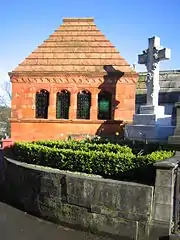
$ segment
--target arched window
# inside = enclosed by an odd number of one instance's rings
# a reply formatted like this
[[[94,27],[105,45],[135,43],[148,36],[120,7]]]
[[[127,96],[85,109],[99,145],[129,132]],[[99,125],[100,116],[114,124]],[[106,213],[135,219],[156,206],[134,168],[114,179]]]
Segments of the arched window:
[[[49,92],[46,90],[40,90],[40,91],[36,93],[36,118],[42,118],[46,119],[48,118],[48,114],[49,98]]]
[[[56,104],[56,118],[59,119],[67,119],[69,118],[69,114],[70,98],[70,93],[66,90],[62,90],[62,91],[57,93]]]
[[[105,120],[110,120],[111,118],[111,113],[112,109],[111,111],[112,105],[112,94],[108,92],[103,91],[98,94],[98,119]]]
[[[91,99],[91,95],[89,91],[82,91],[78,93],[77,98],[77,118],[80,119],[90,119],[90,115]]]

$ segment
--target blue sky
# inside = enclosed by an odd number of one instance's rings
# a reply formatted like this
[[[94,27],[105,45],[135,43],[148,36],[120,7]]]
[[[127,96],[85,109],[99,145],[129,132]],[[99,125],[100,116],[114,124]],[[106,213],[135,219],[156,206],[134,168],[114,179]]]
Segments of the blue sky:
[[[0,9],[0,72],[0,83],[8,79],[7,73],[13,69],[52,33],[62,22],[62,17],[94,17],[97,26],[116,47],[122,55],[131,65],[137,61],[137,55],[147,47],[149,37],[156,35],[161,38],[161,45],[172,49],[172,59],[164,62],[160,64],[160,70],[173,69],[180,69],[180,0],[153,0],[149,1],[141,0],[110,0],[56,0],[1,0]],[[137,64],[137,71],[146,70],[143,66]]]

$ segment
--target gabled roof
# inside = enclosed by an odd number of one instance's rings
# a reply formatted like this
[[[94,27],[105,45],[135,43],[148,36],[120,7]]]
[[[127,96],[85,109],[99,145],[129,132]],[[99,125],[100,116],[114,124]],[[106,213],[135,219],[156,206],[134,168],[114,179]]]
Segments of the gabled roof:
[[[124,72],[133,72],[129,65],[112,44],[100,31],[96,26],[93,18],[65,18],[62,25],[46,40],[19,65],[12,73],[30,72],[37,73],[41,72],[66,73],[100,73],[105,72],[104,66],[108,65],[112,65],[115,69]]]

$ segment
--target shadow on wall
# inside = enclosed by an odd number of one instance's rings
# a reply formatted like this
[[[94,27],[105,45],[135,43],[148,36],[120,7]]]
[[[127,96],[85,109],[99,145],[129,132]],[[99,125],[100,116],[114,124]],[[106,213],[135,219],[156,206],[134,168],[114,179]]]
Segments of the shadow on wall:
[[[105,65],[103,69],[107,72],[104,76],[104,82],[99,86],[100,92],[98,95],[98,120],[102,120],[104,121],[98,129],[96,133],[96,135],[101,136],[114,135],[117,133],[123,136],[123,133],[124,125],[122,120],[115,120],[115,111],[118,107],[119,102],[116,98],[116,85],[118,81],[121,77],[123,77],[124,73],[119,70],[117,70],[111,65]]]

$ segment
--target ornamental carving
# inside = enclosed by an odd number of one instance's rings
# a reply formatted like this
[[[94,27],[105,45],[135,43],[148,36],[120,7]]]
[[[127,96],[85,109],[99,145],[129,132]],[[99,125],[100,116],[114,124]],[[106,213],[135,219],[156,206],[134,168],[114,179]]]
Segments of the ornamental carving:
[[[53,83],[72,84],[72,83],[79,84],[101,84],[105,83],[110,84],[123,83],[127,83],[131,84],[136,83],[137,79],[137,77],[132,76],[124,76],[121,78],[117,79],[105,77],[105,79],[103,76],[97,77],[76,76],[78,77],[71,76],[65,77],[66,76],[54,77],[49,76],[45,77],[33,77],[19,76],[17,77],[12,77],[12,82],[15,83]]]

